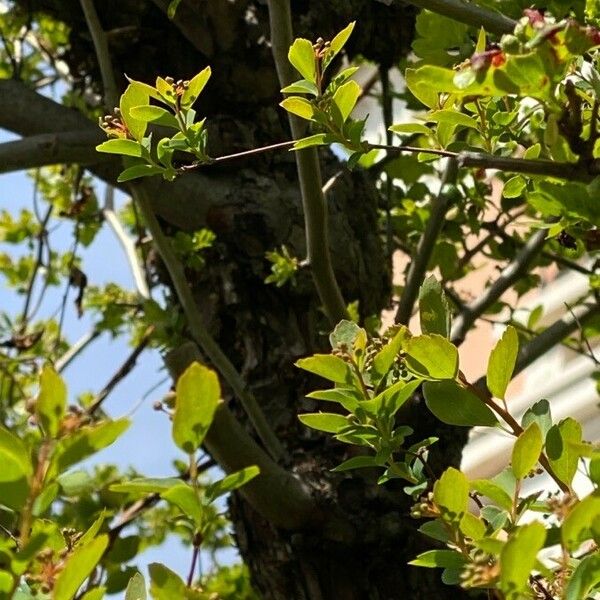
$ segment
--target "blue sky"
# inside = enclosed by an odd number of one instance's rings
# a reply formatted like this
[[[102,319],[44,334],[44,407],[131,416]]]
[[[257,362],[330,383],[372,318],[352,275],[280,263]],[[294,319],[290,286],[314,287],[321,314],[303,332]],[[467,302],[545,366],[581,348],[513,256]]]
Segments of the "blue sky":
[[[171,463],[175,457],[183,458],[171,441],[169,420],[164,413],[153,411],[153,401],[161,398],[169,388],[170,382],[164,382],[142,402],[143,395],[166,376],[160,355],[156,350],[147,350],[139,357],[137,367],[121,382],[104,403],[104,408],[113,417],[127,416],[133,411],[131,427],[119,440],[88,462],[87,466],[99,463],[114,463],[123,468],[131,466],[146,476],[169,476],[175,473]],[[104,334],[80,355],[63,373],[72,400],[82,392],[91,391],[96,393],[100,391],[132,350],[125,339],[112,339],[110,335]],[[133,280],[120,245],[110,228],[104,226],[91,246],[80,250],[82,268],[92,286],[112,282],[133,290]],[[32,208],[33,182],[24,172],[0,175],[0,208],[16,214],[21,208]],[[142,568],[150,562],[159,561],[181,574],[185,573],[189,567],[190,551],[184,548],[177,538],[173,537],[162,548],[146,551],[138,564]],[[65,316],[64,331],[71,344],[92,329],[93,321],[85,314],[79,320],[73,302],[76,290],[71,290]],[[22,309],[23,297],[19,296],[0,279],[0,303],[2,310],[17,315]],[[52,233],[53,247],[65,250],[71,246],[72,225],[66,221]],[[60,287],[50,293],[44,305],[45,315],[52,314],[60,304],[65,287]],[[0,144],[17,137],[0,129]],[[100,199],[104,194],[104,184],[96,181],[96,193]],[[0,252],[14,252],[16,247],[0,243]],[[227,551],[222,560],[231,561],[236,554]],[[116,195],[117,206],[124,202],[123,195]],[[205,558],[203,565],[209,564]]]

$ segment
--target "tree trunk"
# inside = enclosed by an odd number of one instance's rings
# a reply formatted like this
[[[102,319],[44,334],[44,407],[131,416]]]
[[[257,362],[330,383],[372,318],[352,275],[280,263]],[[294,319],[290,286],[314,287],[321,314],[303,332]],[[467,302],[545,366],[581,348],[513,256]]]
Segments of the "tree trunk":
[[[191,177],[186,205],[172,207],[168,184],[158,185],[154,206],[168,232],[209,226],[218,236],[201,272],[190,272],[190,283],[212,334],[249,384],[290,456],[288,467],[308,482],[320,506],[351,524],[344,534],[327,530],[290,532],[274,529],[237,494],[230,500],[231,515],[240,552],[264,600],[366,600],[457,598],[457,590],[441,584],[438,571],[407,567],[405,563],[430,545],[409,515],[411,502],[396,481],[378,487],[376,472],[331,473],[330,469],[351,455],[353,449],[300,425],[296,414],[317,407],[304,394],[320,383],[293,366],[297,358],[327,348],[326,323],[307,268],[301,269],[293,281],[280,288],[263,283],[270,270],[264,253],[285,245],[293,256],[305,257],[303,219],[293,154],[286,151],[207,168],[204,174],[214,181],[214,194],[203,188],[201,205]],[[288,139],[286,117],[277,106],[280,97],[268,40],[268,20],[264,3],[247,1],[193,0],[181,2],[179,29],[155,5],[169,4],[160,0],[108,0],[97,5],[105,29],[109,32],[114,68],[123,84],[122,72],[142,81],[153,81],[156,75],[188,78],[209,63],[214,75],[195,109],[210,122],[210,154],[217,156]],[[382,247],[377,211],[379,198],[374,182],[365,172],[343,172],[327,195],[333,263],[345,300],[358,303],[361,318],[378,314],[390,299],[391,271]],[[338,0],[330,2],[300,0],[293,2],[299,35],[329,38],[352,19],[359,22],[348,48],[388,67],[407,51],[413,36],[414,14],[410,9],[387,7],[372,0]],[[22,4],[44,9],[71,26],[71,48],[66,58],[75,73],[99,81],[93,50],[77,0],[22,0]],[[419,433],[441,436],[432,458],[437,471],[458,463],[467,432],[439,426],[417,399],[406,417]],[[322,153],[326,178],[345,168],[332,157]],[[228,404],[244,423],[244,413],[232,398]],[[135,53],[129,44],[135,39]]]

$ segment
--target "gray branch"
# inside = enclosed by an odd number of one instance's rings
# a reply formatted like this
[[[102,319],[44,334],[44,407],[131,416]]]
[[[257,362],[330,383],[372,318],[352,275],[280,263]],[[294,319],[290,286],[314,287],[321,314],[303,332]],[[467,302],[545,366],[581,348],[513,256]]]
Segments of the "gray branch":
[[[479,6],[474,2],[469,2],[462,0],[404,0],[404,2],[439,14],[445,16],[462,23],[476,27],[482,27],[491,33],[500,34],[511,33],[514,29],[516,22],[502,14]],[[395,1],[399,4],[398,0],[374,0],[389,5]]]
[[[497,280],[485,290],[479,298],[465,307],[454,321],[451,333],[451,340],[455,343],[460,344],[477,318],[493,305],[502,295],[507,290],[526,273],[530,264],[541,251],[544,245],[547,233],[545,229],[541,229],[535,232],[506,268],[501,273]]]

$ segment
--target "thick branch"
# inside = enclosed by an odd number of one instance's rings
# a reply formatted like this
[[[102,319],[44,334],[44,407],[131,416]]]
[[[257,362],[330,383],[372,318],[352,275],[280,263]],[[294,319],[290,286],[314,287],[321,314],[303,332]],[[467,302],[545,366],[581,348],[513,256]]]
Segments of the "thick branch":
[[[69,131],[36,135],[0,144],[0,173],[36,168],[53,164],[67,164],[76,163],[84,166],[100,162],[103,158],[95,150],[95,146],[105,139],[100,130],[87,127],[82,130]]]
[[[501,273],[497,280],[485,290],[479,298],[464,308],[455,320],[452,329],[451,338],[454,343],[461,343],[477,318],[489,308],[520,278],[526,273],[529,266],[542,249],[545,242],[547,233],[545,229],[541,229],[535,232],[506,268]]]
[[[500,34],[511,33],[514,29],[516,22],[502,14],[479,6],[474,2],[469,2],[462,0],[403,0],[403,2],[434,12],[453,19],[459,22],[476,27],[482,27],[492,33]],[[395,0],[376,0],[385,4],[390,4]]]
[[[443,177],[440,191],[432,203],[430,216],[423,233],[418,243],[415,253],[412,257],[404,288],[400,300],[395,320],[396,323],[405,324],[409,322],[416,299],[439,234],[444,224],[444,218],[448,208],[449,197],[444,189],[444,185],[455,182],[458,171],[458,164],[454,158],[449,158]]]
[[[262,474],[240,489],[241,493],[254,509],[276,526],[291,529],[298,529],[319,522],[322,517],[309,492],[297,478],[275,463],[270,458],[254,441],[243,428],[226,406],[222,405],[217,411],[213,422],[205,439],[205,446],[211,455],[227,473],[257,464]],[[173,351],[168,355],[166,361],[175,380],[194,361],[202,360],[194,343],[188,343]]]
[[[153,238],[153,242],[169,273],[178,298],[184,312],[189,330],[194,339],[203,350],[217,370],[229,384],[241,403],[263,443],[274,458],[278,459],[283,456],[284,451],[255,398],[247,388],[242,378],[228,358],[206,328],[192,294],[181,263],[175,254],[170,242],[163,232],[150,204],[150,198],[145,184],[131,184],[131,191],[143,217],[145,223]]]
[[[307,257],[315,285],[326,314],[332,323],[336,323],[347,316],[346,306],[336,280],[332,265],[329,246],[328,225],[328,213],[323,192],[318,154],[315,148],[308,148],[295,153],[304,211]],[[289,0],[269,0],[269,12],[272,50],[281,87],[287,86],[297,79],[287,57],[288,50],[293,40],[290,5]],[[290,113],[289,118],[293,139],[299,139],[305,135],[305,122]]]

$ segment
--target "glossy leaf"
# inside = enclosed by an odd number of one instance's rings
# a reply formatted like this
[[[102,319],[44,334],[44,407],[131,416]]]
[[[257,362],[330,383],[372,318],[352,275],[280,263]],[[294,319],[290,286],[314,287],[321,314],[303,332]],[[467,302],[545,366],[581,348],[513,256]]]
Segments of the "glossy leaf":
[[[585,541],[591,538],[599,539],[600,535],[600,493],[596,490],[573,507],[564,520],[561,531],[561,535],[563,543],[568,550],[574,551]]]
[[[340,111],[342,118],[342,122],[346,121],[350,115],[362,91],[360,86],[355,80],[350,80],[337,89],[333,96],[333,101]]]
[[[547,400],[542,399],[527,409],[522,418],[521,422],[522,428],[526,428],[533,422],[537,423],[544,438],[545,438],[549,430],[552,426],[552,420],[550,404]]]
[[[141,120],[136,118],[130,114],[130,110],[136,106],[147,105],[149,101],[149,97],[153,94],[151,86],[137,82],[131,82],[122,95],[120,101],[120,111],[121,117],[132,137],[140,143],[147,129],[147,121]]]
[[[309,40],[301,38],[295,39],[288,52],[288,58],[290,62],[302,76],[305,79],[316,84],[316,65],[315,52],[312,44]]]
[[[51,461],[47,478],[63,472],[71,466],[89,457],[110,445],[126,431],[131,423],[129,419],[123,418],[113,421],[106,421],[97,425],[82,427],[77,431],[59,441],[51,457]]]
[[[412,396],[421,384],[422,380],[416,379],[409,382],[399,381],[386,389],[371,400],[361,402],[360,407],[373,417],[383,417],[388,418],[393,416]]]
[[[293,96],[284,99],[280,104],[285,110],[307,120],[313,120],[314,113],[314,109],[311,103],[304,98]]]
[[[109,539],[107,535],[101,535],[88,543],[77,547],[67,559],[64,569],[59,574],[54,589],[53,600],[72,600],[75,596],[77,591],[93,570],[100,560],[108,545]]]
[[[515,366],[519,348],[518,335],[515,328],[509,325],[500,339],[490,354],[487,371],[487,386],[491,393],[497,398],[504,399],[506,390],[511,379]]]
[[[434,276],[429,276],[424,280],[419,292],[419,304],[420,324],[422,332],[426,334],[437,334],[449,339],[450,332],[451,320],[450,308],[444,292],[440,283]]]
[[[445,123],[456,126],[462,126],[474,129],[479,129],[479,125],[476,119],[463,113],[458,112],[454,110],[445,109],[432,112],[427,117],[428,120],[439,123]]]
[[[175,478],[137,478],[127,482],[111,485],[109,489],[115,492],[136,494],[137,495],[145,495],[151,493],[162,493],[181,483],[181,479]]]
[[[430,568],[452,568],[461,569],[466,563],[466,559],[460,552],[453,550],[431,550],[420,554],[419,556],[408,563],[409,565]]]
[[[317,354],[312,356],[298,360],[295,365],[300,368],[320,376],[336,383],[352,383],[352,375],[349,365],[344,360],[337,356],[326,354]]]
[[[189,597],[186,593],[186,586],[182,579],[175,573],[162,564],[157,563],[153,563],[148,566],[151,581],[150,590],[150,594],[154,600],[166,600],[183,599]]]
[[[592,589],[597,587],[600,583],[600,554],[597,553],[584,557],[569,577],[564,596],[564,600],[583,600],[581,599],[592,597],[590,593]]]
[[[517,479],[522,479],[534,468],[537,463],[541,453],[543,445],[543,438],[539,426],[534,421],[518,437],[513,447],[512,456],[512,469]]]
[[[140,573],[136,573],[129,581],[125,594],[125,600],[147,600],[147,595],[145,582],[143,577]]]
[[[386,343],[377,353],[373,359],[371,370],[371,377],[374,385],[378,385],[384,378],[387,374],[398,355],[408,334],[406,328],[400,328],[393,338]]]
[[[576,445],[582,442],[582,429],[580,423],[571,418],[566,418],[549,430],[546,439],[546,454],[550,464],[555,473],[563,483],[570,486],[577,470],[579,459],[581,455]]]
[[[375,456],[363,455],[359,455],[346,460],[331,470],[335,472],[343,472],[360,468],[371,468],[384,466],[381,460]]]
[[[485,479],[480,479],[478,480],[471,480],[470,485],[471,489],[481,495],[486,497],[491,500],[500,507],[508,511],[512,510],[513,501],[511,497],[504,488],[493,481]]]
[[[206,498],[208,502],[212,502],[221,496],[237,489],[241,487],[259,475],[261,470],[256,466],[250,466],[230,474],[222,479],[207,486],[205,493]]]
[[[469,483],[465,475],[460,471],[450,466],[435,483],[433,490],[434,502],[441,512],[441,517],[444,521],[456,523],[460,522],[467,510],[469,495]]]
[[[119,138],[121,139],[110,139],[95,147],[97,151],[105,153],[136,157],[141,157],[143,152],[143,147],[137,141]]]
[[[55,438],[59,431],[61,420],[64,416],[67,404],[67,391],[65,383],[52,366],[46,365],[43,369],[40,378],[40,390],[35,405],[36,416],[43,430],[48,437]]]
[[[194,521],[197,528],[201,526],[203,515],[203,509],[197,491],[189,484],[180,481],[180,482],[161,493],[161,497],[170,503],[176,506],[187,516]]]
[[[410,338],[404,343],[404,349],[406,353],[406,366],[415,374],[426,379],[439,380],[454,379],[458,372],[458,350],[452,343],[440,335],[433,334],[431,335],[423,335]]]
[[[144,177],[156,175],[162,173],[163,169],[160,167],[148,164],[139,164],[134,166],[133,166],[126,169],[120,173],[117,179],[118,182],[124,182]]]
[[[171,0],[168,5],[167,10],[167,14],[168,18],[172,20],[175,17],[176,13],[178,7],[181,2],[181,0]],[[126,600],[130,600],[127,597]]]
[[[465,536],[475,540],[479,540],[485,536],[487,527],[484,521],[479,517],[469,512],[466,512],[463,517],[460,523],[460,530]]]
[[[330,64],[333,59],[343,48],[350,36],[355,26],[355,22],[351,22],[331,40],[329,50],[323,60],[323,71]]]
[[[315,84],[311,81],[305,79],[301,79],[281,89],[282,94],[283,93],[289,94],[294,93],[300,93],[309,94],[314,96],[318,96],[318,90]]]
[[[91,589],[81,596],[81,600],[101,600],[104,598],[106,591],[106,587],[97,587]]]
[[[476,395],[453,381],[427,381],[422,385],[427,407],[439,420],[450,425],[469,426],[495,426],[498,421],[491,409]]]
[[[211,75],[211,70],[210,66],[207,66],[190,80],[188,87],[182,95],[181,102],[182,107],[189,108],[194,104],[206,85]]]
[[[189,454],[193,453],[200,447],[211,424],[221,396],[221,391],[218,377],[214,371],[196,362],[189,366],[179,379],[176,386],[176,398],[173,419],[172,436],[178,447]]]
[[[153,105],[143,105],[132,107],[130,111],[131,116],[138,120],[159,125],[170,127],[177,129],[180,127],[179,123],[172,113],[164,108]]]
[[[313,391],[306,395],[306,397],[325,401],[338,403],[350,412],[354,412],[359,404],[359,398],[357,398],[357,391],[353,388],[347,388],[338,387],[330,389]]]
[[[508,600],[516,600],[522,597],[528,587],[528,580],[536,564],[537,553],[542,549],[546,536],[546,530],[543,524],[538,522],[533,522],[515,529],[504,546],[500,555],[500,576],[499,587]]]
[[[338,433],[340,430],[349,425],[348,421],[345,416],[333,413],[307,413],[299,415],[299,420],[305,425],[313,429],[330,433]]]
[[[0,425],[0,502],[5,505],[15,510],[20,510],[25,502],[29,494],[29,481],[33,474],[33,469],[28,452],[23,442],[7,429]]]
[[[292,150],[300,150],[305,148],[323,145],[329,143],[330,134],[319,133],[314,135],[303,138],[295,142]]]

